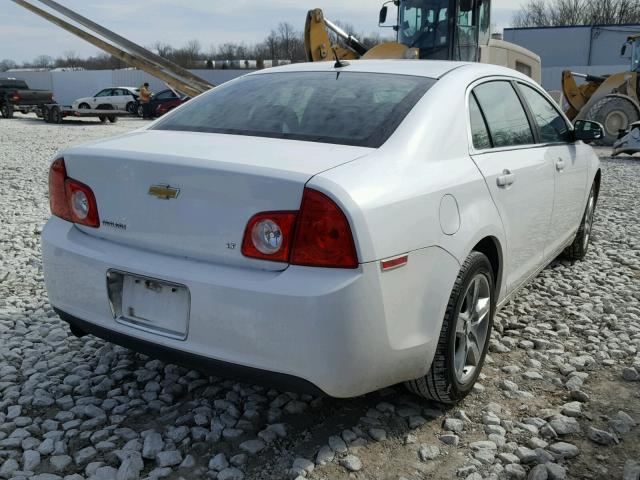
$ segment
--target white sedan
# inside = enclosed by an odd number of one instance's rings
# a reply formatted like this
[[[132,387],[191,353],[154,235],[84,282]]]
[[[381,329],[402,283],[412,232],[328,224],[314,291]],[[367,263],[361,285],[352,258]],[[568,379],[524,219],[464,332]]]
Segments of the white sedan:
[[[53,163],[49,174],[52,215],[43,233],[44,273],[50,302],[76,335],[93,334],[144,353],[210,372],[301,391],[322,392],[335,397],[353,397],[404,381],[418,395],[444,402],[456,402],[470,392],[483,364],[496,310],[560,253],[575,261],[586,255],[601,178],[598,158],[585,142],[603,135],[600,124],[579,121],[574,128],[540,86],[515,71],[495,66],[449,62],[373,60],[338,66],[331,62],[296,65],[253,73],[203,94],[141,131],[64,151]]]
[[[136,101],[139,95],[139,88],[129,87],[117,87],[115,88],[107,88],[100,91],[91,97],[79,98],[72,103],[72,108],[77,109],[98,109],[107,108],[132,112]]]

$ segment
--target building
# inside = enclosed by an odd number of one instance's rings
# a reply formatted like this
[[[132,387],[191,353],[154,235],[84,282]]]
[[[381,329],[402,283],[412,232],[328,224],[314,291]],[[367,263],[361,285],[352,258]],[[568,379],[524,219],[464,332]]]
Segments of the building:
[[[628,36],[640,32],[640,25],[593,25],[587,26],[517,28],[508,28],[504,30],[504,40],[519,45],[532,51],[539,55],[542,61],[542,80],[544,88],[548,90],[561,90],[561,75],[563,70],[570,70],[581,73],[598,75],[626,70],[630,69],[630,58],[621,56],[621,49]]]

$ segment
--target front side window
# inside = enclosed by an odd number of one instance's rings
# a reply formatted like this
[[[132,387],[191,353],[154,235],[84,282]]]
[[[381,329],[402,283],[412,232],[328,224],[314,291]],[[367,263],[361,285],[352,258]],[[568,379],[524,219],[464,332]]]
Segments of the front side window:
[[[543,143],[552,143],[565,142],[569,141],[569,127],[564,119],[553,105],[537,91],[526,85],[520,84],[520,89],[528,104],[536,122],[540,133],[540,141]]]
[[[473,90],[486,119],[494,148],[531,144],[535,143],[531,127],[524,109],[511,83],[506,81],[493,81],[478,86]]]
[[[399,42],[414,48],[419,48],[421,58],[438,59],[447,59],[449,54],[449,0],[409,0],[402,2],[399,13],[399,25],[398,38]]]
[[[267,73],[247,76],[214,89],[209,93],[193,99],[182,108],[159,122],[153,129],[217,133],[277,138],[378,148],[389,138],[415,105],[436,81],[430,78],[400,75],[351,72],[322,72]]]
[[[107,89],[100,91],[97,95],[96,93],[96,97],[102,97],[111,96],[112,94],[112,89]]]
[[[177,98],[173,92],[169,90],[167,91],[163,91],[156,95],[156,100],[164,100]]]

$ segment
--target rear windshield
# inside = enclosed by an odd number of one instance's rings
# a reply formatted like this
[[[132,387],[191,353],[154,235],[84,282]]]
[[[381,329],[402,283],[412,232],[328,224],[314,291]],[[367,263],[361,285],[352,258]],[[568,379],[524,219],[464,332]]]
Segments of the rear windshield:
[[[390,137],[410,111],[435,81],[429,78],[388,74],[379,74],[352,72],[290,72],[251,75],[216,88],[210,93],[198,97],[161,121],[153,129],[158,130],[204,132],[288,139],[378,148]]]
[[[23,80],[4,79],[0,79],[0,88],[7,88],[24,89],[28,89],[26,82],[22,81]]]

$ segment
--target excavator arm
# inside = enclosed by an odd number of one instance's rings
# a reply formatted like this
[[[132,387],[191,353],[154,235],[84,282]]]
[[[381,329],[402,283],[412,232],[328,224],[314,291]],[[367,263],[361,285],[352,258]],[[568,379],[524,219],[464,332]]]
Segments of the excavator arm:
[[[90,43],[98,48],[132,66],[148,73],[163,81],[170,87],[192,97],[196,96],[214,87],[209,82],[133,43],[52,0],[39,0],[45,5],[109,40],[113,43],[104,40],[83,30],[59,17],[39,8],[25,0],[12,0],[17,4],[48,21]]]
[[[336,60],[336,55],[338,60],[346,60],[359,58],[366,53],[367,49],[354,37],[349,35],[334,24],[324,18],[323,10],[319,9],[315,9],[308,12],[305,27],[305,33],[304,37],[307,60],[311,62]],[[342,37],[350,48],[346,48],[339,45],[332,45],[328,30],[330,24],[332,29],[338,36]]]
[[[395,42],[389,42],[380,44],[368,49],[355,37],[347,33],[337,25],[325,18],[321,8],[308,11],[305,28],[305,49],[308,61],[312,62],[321,61],[360,59],[413,59],[418,58],[418,50]],[[345,46],[333,45],[328,32],[333,31],[343,42]]]

